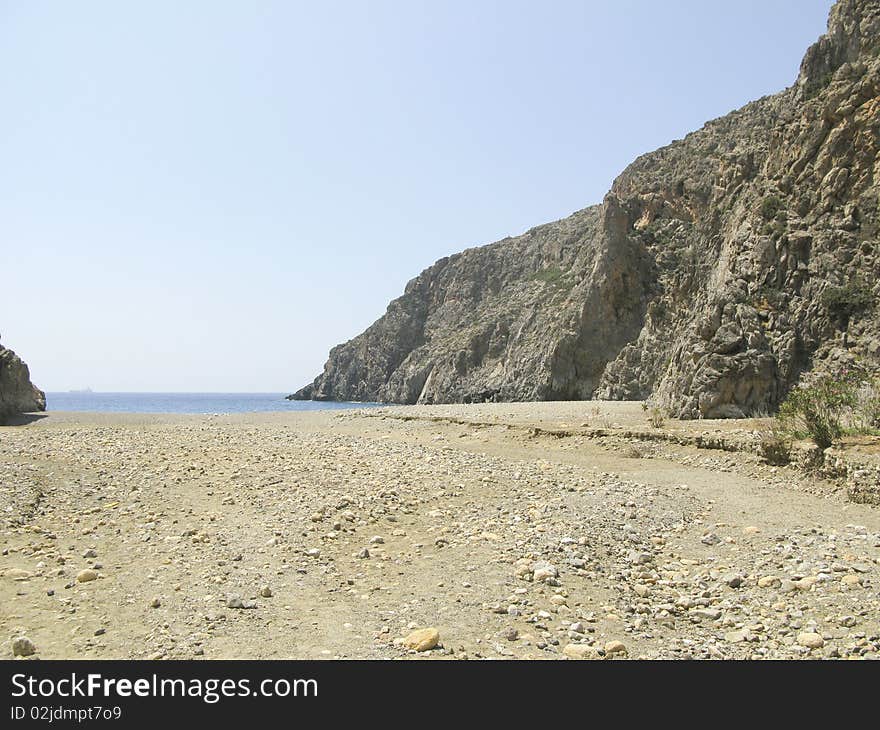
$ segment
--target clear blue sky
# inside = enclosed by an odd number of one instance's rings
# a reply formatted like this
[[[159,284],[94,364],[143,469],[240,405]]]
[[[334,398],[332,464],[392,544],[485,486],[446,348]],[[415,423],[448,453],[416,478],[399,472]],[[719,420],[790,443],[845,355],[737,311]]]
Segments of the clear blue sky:
[[[293,391],[320,372],[330,347],[353,336],[373,322],[410,279],[439,257],[525,230],[601,200],[614,177],[637,155],[667,143],[745,103],[794,83],[803,51],[824,31],[830,0],[563,2],[460,1],[332,2],[38,2],[0,2],[0,242],[4,306],[0,310],[1,341],[28,360],[35,382],[46,390]]]

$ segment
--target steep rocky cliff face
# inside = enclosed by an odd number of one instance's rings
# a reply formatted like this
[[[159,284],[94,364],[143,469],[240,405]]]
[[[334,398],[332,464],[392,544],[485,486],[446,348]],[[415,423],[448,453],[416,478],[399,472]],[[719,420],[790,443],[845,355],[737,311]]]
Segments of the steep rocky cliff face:
[[[869,367],[880,367],[880,321],[873,303],[880,295],[880,244],[877,237],[880,128],[880,0],[840,0],[831,11],[827,33],[807,51],[796,83],[787,90],[752,103],[659,150],[640,157],[617,178],[603,203],[521,235],[443,259],[412,280],[379,320],[359,336],[333,349],[322,375],[290,398],[430,403],[536,399],[650,399],[680,418],[737,416],[772,410],[805,371],[859,362]],[[860,306],[833,308],[828,292],[859,297]]]
[[[12,415],[25,412],[44,411],[46,406],[44,393],[36,388],[31,382],[28,367],[14,352],[0,345],[0,423]]]

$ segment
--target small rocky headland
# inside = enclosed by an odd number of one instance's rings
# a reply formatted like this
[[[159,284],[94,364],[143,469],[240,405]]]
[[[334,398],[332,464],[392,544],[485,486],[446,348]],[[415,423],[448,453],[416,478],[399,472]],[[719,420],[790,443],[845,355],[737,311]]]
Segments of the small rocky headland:
[[[44,411],[46,407],[45,394],[31,383],[29,370],[27,366],[16,353],[0,344],[0,425],[23,413]]]

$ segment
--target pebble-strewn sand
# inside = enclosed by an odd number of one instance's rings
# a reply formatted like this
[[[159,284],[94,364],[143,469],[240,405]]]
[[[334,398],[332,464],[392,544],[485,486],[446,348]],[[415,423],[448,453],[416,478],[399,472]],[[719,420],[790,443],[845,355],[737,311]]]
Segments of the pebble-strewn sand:
[[[792,468],[776,469],[759,464],[755,457],[652,442],[633,447],[610,438],[536,435],[527,426],[602,424],[613,429],[645,421],[636,404],[577,403],[395,408],[363,413],[261,414],[211,417],[71,414],[55,413],[21,426],[0,428],[0,652],[11,658],[15,638],[17,651],[43,658],[390,658],[721,658],[876,657],[880,643],[880,508],[850,503],[831,485],[807,480]],[[424,420],[440,415],[479,424]],[[672,422],[664,428],[685,430],[698,425]]]

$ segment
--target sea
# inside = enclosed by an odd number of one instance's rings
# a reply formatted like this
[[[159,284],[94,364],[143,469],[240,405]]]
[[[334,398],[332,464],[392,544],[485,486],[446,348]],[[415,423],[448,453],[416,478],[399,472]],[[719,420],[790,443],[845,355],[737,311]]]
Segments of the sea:
[[[369,403],[315,401],[287,401],[283,393],[119,393],[77,391],[73,392],[46,392],[47,411],[155,413],[201,414],[218,414],[260,412],[289,412],[323,410],[341,410],[377,406],[383,404]]]

